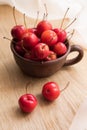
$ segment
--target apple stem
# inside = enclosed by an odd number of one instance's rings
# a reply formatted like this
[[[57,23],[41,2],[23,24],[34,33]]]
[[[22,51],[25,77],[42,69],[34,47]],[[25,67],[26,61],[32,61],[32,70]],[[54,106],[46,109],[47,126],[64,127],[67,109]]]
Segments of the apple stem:
[[[68,40],[70,40],[75,32],[75,29],[73,29],[73,30],[67,37]]]
[[[16,26],[17,24],[17,23],[15,15],[15,5],[13,8],[13,15]]]
[[[25,12],[23,16],[24,16],[24,24],[27,29],[26,19]]]
[[[45,19],[47,20],[48,13],[46,3],[44,4],[45,10]]]
[[[3,37],[3,39],[9,40],[11,43],[11,41],[16,44],[17,42],[6,37]]]
[[[39,18],[39,11],[37,11],[37,16],[36,20],[34,24],[34,28],[35,28]]]
[[[3,39],[4,39],[14,42],[12,43],[17,43],[17,42],[6,37],[3,37]],[[26,50],[25,48],[22,43],[22,49],[26,52],[28,52],[27,48]]]
[[[62,92],[69,86],[70,82],[68,80],[68,82],[64,88],[59,91]]]
[[[26,95],[27,93],[28,87],[28,83],[26,86]]]
[[[28,92],[28,87],[30,83],[29,81],[26,85],[26,95]]]
[[[21,45],[23,50],[27,53],[29,51],[23,46],[23,42],[22,45]]]
[[[43,20],[45,20],[45,12],[43,15]]]
[[[67,8],[67,9],[62,20],[60,28],[64,27],[63,26],[64,21],[67,14],[69,10],[69,8]]]
[[[10,41],[12,40],[6,37],[3,37],[3,39],[5,39]],[[15,42],[15,41],[14,40],[14,42]]]
[[[64,30],[65,30],[73,24],[77,19],[78,18],[74,18],[71,23],[64,28]]]

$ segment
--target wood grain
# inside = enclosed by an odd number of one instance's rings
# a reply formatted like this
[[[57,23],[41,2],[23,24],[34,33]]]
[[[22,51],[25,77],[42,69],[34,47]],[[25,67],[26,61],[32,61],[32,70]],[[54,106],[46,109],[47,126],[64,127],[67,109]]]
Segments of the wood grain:
[[[0,130],[68,130],[73,119],[80,105],[87,95],[87,53],[85,50],[84,52],[84,56],[82,60],[77,64],[70,67],[63,68],[52,76],[45,78],[35,78],[24,75],[18,67],[15,62],[13,58],[13,56],[10,49],[10,42],[2,38],[5,36],[9,38],[11,38],[10,32],[11,28],[15,25],[12,12],[12,8],[8,6],[4,5],[6,6],[0,6]],[[65,91],[61,93],[60,97],[58,99],[51,103],[49,103],[42,98],[41,93],[42,87],[44,83],[48,82],[49,81],[54,81],[58,83],[61,89],[66,85],[68,81],[70,81],[70,85],[69,86]],[[38,101],[38,104],[36,108],[33,112],[29,114],[25,114],[20,111],[18,104],[18,98],[23,94],[26,92],[25,87],[28,82],[30,82],[28,89],[28,92],[33,94],[37,97]],[[23,24],[23,16],[20,12],[16,11],[16,15],[18,24]],[[33,19],[29,18],[26,17],[27,23],[27,25],[32,26]],[[54,24],[58,22],[52,21]],[[78,35],[77,33],[77,37],[78,39]]]

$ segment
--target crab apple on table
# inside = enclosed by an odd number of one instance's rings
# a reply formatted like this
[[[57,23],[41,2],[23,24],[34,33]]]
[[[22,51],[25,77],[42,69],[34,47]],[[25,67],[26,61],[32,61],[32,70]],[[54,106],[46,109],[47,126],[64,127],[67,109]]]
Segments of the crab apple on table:
[[[20,108],[23,112],[29,113],[33,111],[37,105],[38,102],[35,96],[31,94],[25,94],[21,96],[18,101]]]

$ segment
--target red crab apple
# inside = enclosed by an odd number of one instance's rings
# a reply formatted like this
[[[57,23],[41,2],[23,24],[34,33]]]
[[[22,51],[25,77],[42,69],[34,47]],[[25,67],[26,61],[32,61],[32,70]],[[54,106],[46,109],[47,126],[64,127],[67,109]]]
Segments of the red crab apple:
[[[23,38],[23,44],[24,48],[28,49],[26,50],[31,50],[37,43],[38,45],[39,40],[37,36],[33,33],[29,32],[30,33],[26,33]]]
[[[31,54],[31,52],[27,52],[24,54],[24,58],[27,59],[31,60],[33,58]]]
[[[35,33],[33,34],[37,35],[37,28],[29,28],[28,27],[27,32]]]
[[[58,38],[58,42],[64,42],[67,38],[67,34],[65,30],[59,28],[56,28],[52,30],[57,34]]]
[[[23,44],[22,41],[20,41],[16,42],[16,44],[14,46],[15,50],[19,55],[23,56],[25,54],[25,50],[23,49],[22,44]]]
[[[50,30],[47,30],[43,32],[41,36],[41,41],[45,43],[49,46],[52,46],[57,43],[58,39],[58,37],[56,33],[54,31]]]
[[[38,102],[37,101],[36,97],[34,95],[30,94],[25,94],[21,96],[18,101],[20,108],[22,111],[28,113],[28,112],[32,112],[35,108]]]
[[[35,61],[38,61],[38,58],[35,56],[34,49],[33,49],[29,51],[24,54],[24,58],[27,59]]]
[[[58,83],[52,82],[48,82],[45,84],[44,85],[42,89],[42,93],[43,97],[49,101],[52,101],[56,99],[60,94],[60,90],[58,85],[56,84]]]
[[[16,39],[21,40],[26,32],[26,28],[22,25],[18,25],[14,26],[11,30],[11,33],[12,37]]]
[[[46,30],[51,30],[52,28],[52,24],[46,20],[43,20],[39,22],[37,26],[37,31],[39,36],[41,36],[42,33]]]
[[[54,45],[53,51],[59,56],[63,55],[67,52],[67,48],[65,44],[61,42],[58,42],[58,43]]]
[[[44,59],[47,61],[56,60],[57,58],[57,57],[56,53],[50,50],[48,56]]]
[[[49,46],[44,43],[41,43],[37,44],[34,48],[34,52],[36,57],[39,59],[43,60],[44,59],[48,56],[49,52]]]

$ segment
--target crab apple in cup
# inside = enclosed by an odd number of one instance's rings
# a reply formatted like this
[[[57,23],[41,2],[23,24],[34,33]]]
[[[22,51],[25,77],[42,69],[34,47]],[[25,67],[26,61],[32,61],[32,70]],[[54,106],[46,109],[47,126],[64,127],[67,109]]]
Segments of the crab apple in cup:
[[[15,50],[19,55],[23,56],[25,53],[25,51],[22,46],[23,42],[21,41],[17,41],[19,42],[16,42],[15,46]]]
[[[41,36],[41,41],[45,43],[49,46],[52,46],[57,43],[58,39],[58,37],[56,33],[54,31],[50,30],[47,30],[43,32]]]
[[[35,96],[31,94],[25,94],[21,96],[18,101],[20,108],[23,112],[29,113],[33,111],[35,108],[38,102]]]
[[[56,60],[57,58],[57,57],[56,53],[50,50],[48,56],[44,59],[47,61]]]
[[[26,50],[31,50],[37,43],[38,45],[39,40],[37,36],[33,33],[29,32],[30,33],[26,33],[23,38],[23,44],[24,48],[28,49]]]
[[[33,56],[32,58],[31,52],[26,52],[23,57],[26,59],[32,60]]]
[[[60,94],[60,90],[58,84],[55,82],[48,82],[45,84],[44,85],[42,89],[42,94],[45,99],[49,101],[53,101],[53,100],[57,99]]]
[[[52,28],[52,24],[46,20],[44,20],[40,21],[37,25],[37,31],[39,36],[41,36],[42,33],[46,30],[51,30]]]
[[[59,28],[56,28],[52,30],[57,34],[58,38],[58,41],[61,42],[65,42],[65,41],[67,38],[67,34],[65,30]]]
[[[28,32],[34,33],[37,37],[37,28],[28,28],[27,31]]]
[[[11,34],[14,39],[21,40],[26,32],[26,28],[22,25],[18,25],[14,26],[11,30]]]
[[[58,56],[62,56],[63,55],[67,52],[67,48],[65,44],[61,42],[58,42],[58,43],[54,45],[53,50]]]
[[[36,61],[40,60],[35,56],[34,49],[33,49],[29,51],[24,54],[24,58],[27,59],[35,61]]]
[[[44,43],[41,43],[37,44],[34,48],[34,52],[36,57],[41,60],[45,59],[48,55],[49,53],[49,46]]]

